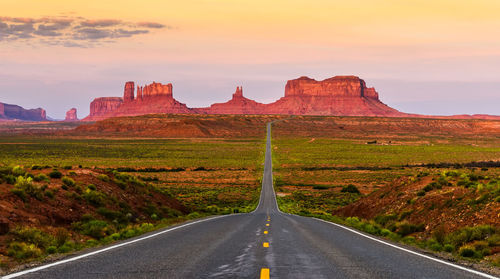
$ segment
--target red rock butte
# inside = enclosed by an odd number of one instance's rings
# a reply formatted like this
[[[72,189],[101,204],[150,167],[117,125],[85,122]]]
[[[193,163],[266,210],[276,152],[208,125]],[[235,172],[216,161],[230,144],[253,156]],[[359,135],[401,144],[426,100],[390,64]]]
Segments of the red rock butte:
[[[77,109],[76,108],[72,108],[66,112],[65,122],[66,121],[78,121],[77,113]]]
[[[94,98],[90,106],[90,115],[83,120],[92,121],[119,116],[128,116],[158,113],[187,113],[210,114],[276,114],[299,115],[334,115],[357,116],[384,116],[399,117],[408,115],[389,107],[381,102],[375,89],[367,87],[365,81],[355,76],[337,76],[321,81],[317,81],[307,77],[301,77],[297,79],[288,81],[285,87],[285,96],[274,102],[266,105],[244,97],[242,87],[238,87],[230,100],[224,103],[217,103],[205,108],[190,108],[174,99],[172,84],[153,83],[145,86],[137,86],[137,91],[134,82],[127,82],[125,85],[123,98],[115,97]]]
[[[171,83],[163,84],[154,82],[148,85],[135,87],[134,82],[126,82],[123,97],[106,97],[94,99],[90,105],[90,115],[83,121],[94,121],[119,116],[129,116],[162,113],[228,114],[272,114],[295,115],[364,116],[399,117],[428,117],[430,116],[403,113],[386,105],[379,100],[379,95],[374,88],[367,87],[365,81],[356,76],[337,76],[320,81],[306,77],[290,80],[286,83],[284,97],[270,104],[264,104],[244,97],[242,87],[238,86],[231,99],[224,103],[216,103],[204,108],[190,108],[174,99],[173,94],[173,87]],[[459,115],[457,116],[431,116],[435,118],[455,118],[462,119],[473,118],[500,119],[498,116],[480,115]]]

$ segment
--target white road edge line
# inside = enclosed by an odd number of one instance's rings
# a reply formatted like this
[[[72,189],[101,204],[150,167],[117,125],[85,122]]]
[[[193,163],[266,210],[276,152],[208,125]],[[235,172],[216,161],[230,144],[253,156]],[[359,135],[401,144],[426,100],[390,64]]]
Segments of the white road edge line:
[[[487,278],[496,279],[500,278],[488,274],[471,269],[455,264],[429,256],[395,245],[376,238],[357,231],[348,227],[328,221],[319,218],[313,217],[312,218],[326,223],[331,224],[349,231],[375,241],[386,245],[406,252],[412,254],[446,265],[462,270],[481,276]]]
[[[185,227],[199,223],[225,217],[237,215],[238,214],[231,214],[229,215],[216,216],[210,218],[204,219],[181,225],[168,229],[146,236],[114,245],[101,249],[78,256],[41,266],[11,274],[2,277],[2,279],[7,279],[14,278],[31,273],[46,269],[52,267],[84,258],[101,253],[124,246],[138,242],[144,240],[155,237],[162,234]]]

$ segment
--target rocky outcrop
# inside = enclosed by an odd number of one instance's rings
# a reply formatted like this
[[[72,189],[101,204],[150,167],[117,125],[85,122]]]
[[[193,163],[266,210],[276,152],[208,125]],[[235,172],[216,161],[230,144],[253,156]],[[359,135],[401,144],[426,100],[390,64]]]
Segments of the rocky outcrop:
[[[91,111],[90,115],[82,120],[87,121],[94,121],[112,117],[150,114],[161,113],[194,113],[184,104],[179,102],[173,98],[173,87],[171,83],[163,84],[154,82],[142,87],[137,85],[137,96],[135,96],[135,86],[134,82],[127,82],[125,85],[123,99],[110,97],[95,99],[91,104]]]
[[[37,121],[43,121],[47,120],[46,114],[45,110],[41,108],[33,109],[25,109],[20,106],[10,104],[0,103],[0,119],[9,120]]]
[[[374,88],[367,88],[365,81],[355,76],[338,76],[321,81],[317,81],[307,77],[301,77],[297,79],[288,81],[285,87],[285,96],[273,103],[269,104],[262,104],[243,97],[242,88],[238,87],[231,100],[225,103],[214,104],[207,108],[195,109],[197,113],[220,114],[278,114],[301,115],[340,115],[363,116],[403,116],[407,115],[387,106],[380,101],[377,93]]]
[[[66,112],[65,122],[66,121],[78,121],[79,119],[77,117],[77,110],[76,108],[72,108]]]
[[[208,108],[204,108],[194,109],[194,111],[198,113],[215,114],[265,114],[265,105],[252,100],[247,98],[243,96],[243,91],[242,87],[237,87],[235,92],[232,97],[232,99],[227,102],[223,103],[219,103],[213,104]]]
[[[145,86],[137,86],[137,94],[135,95],[135,82],[127,82],[125,85],[123,98],[97,98],[91,104],[91,114],[83,120],[98,120],[118,116],[127,116],[160,113],[187,113],[210,114],[271,114],[294,115],[322,115],[345,116],[374,116],[397,117],[430,117],[428,116],[403,113],[386,105],[379,100],[379,95],[375,89],[367,86],[365,81],[356,76],[337,76],[320,81],[306,77],[290,80],[286,83],[284,96],[275,102],[268,104],[263,104],[244,97],[242,87],[237,87],[232,99],[224,103],[217,103],[205,108],[190,108],[174,99],[173,94],[172,84],[153,83]],[[480,118],[475,115],[470,118]],[[467,118],[465,115],[459,118]]]
[[[101,97],[93,100],[90,105],[90,115],[83,120],[93,121],[107,118],[110,113],[120,107],[124,100],[120,97]]]
[[[334,115],[357,116],[406,116],[407,114],[398,111],[382,103],[379,99],[378,94],[374,88],[367,88],[365,81],[355,76],[337,76],[321,81],[317,81],[307,77],[303,77],[293,80],[288,81],[285,87],[285,96],[273,103],[267,105],[266,112],[273,114],[310,115]]]

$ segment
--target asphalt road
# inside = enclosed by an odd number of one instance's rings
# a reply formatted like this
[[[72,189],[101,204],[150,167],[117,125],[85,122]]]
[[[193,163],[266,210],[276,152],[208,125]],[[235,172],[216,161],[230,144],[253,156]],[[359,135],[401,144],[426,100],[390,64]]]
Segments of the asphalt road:
[[[282,213],[278,209],[272,183],[272,168],[270,134],[270,125],[268,125],[268,132],[264,176],[259,206],[253,213],[222,216],[192,222],[157,232],[112,246],[99,250],[47,266],[43,266],[36,270],[28,270],[20,274],[12,274],[10,278],[187,278],[269,278],[318,278],[485,278],[486,274],[475,273],[414,252],[401,249],[379,240],[321,220]]]

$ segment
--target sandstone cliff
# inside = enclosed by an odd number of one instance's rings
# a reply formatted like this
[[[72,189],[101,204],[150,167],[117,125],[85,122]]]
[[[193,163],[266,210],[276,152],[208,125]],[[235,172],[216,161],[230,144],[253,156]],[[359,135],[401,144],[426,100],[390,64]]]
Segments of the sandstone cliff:
[[[216,103],[207,108],[203,108],[193,109],[196,113],[215,114],[266,114],[265,109],[265,105],[252,100],[247,98],[243,96],[243,91],[242,87],[237,87],[235,92],[232,97],[232,99],[227,102],[223,103]]]
[[[65,122],[66,121],[77,121],[79,120],[77,116],[77,110],[76,108],[72,108],[66,112]]]
[[[268,104],[263,104],[244,97],[242,87],[238,87],[230,100],[224,103],[217,103],[205,108],[190,108],[174,99],[173,94],[172,84],[153,83],[145,86],[137,86],[136,95],[134,82],[127,82],[125,85],[123,98],[97,98],[91,104],[91,114],[83,120],[93,121],[118,116],[128,116],[161,113],[187,113],[210,114],[271,114],[294,115],[321,115],[344,116],[374,116],[399,117],[454,118],[454,117],[438,117],[403,113],[386,105],[379,100],[379,95],[374,88],[367,87],[365,81],[356,76],[337,76],[320,81],[306,77],[290,80],[286,83],[284,96],[275,102]],[[487,116],[475,115],[473,116],[454,116],[458,118],[481,118],[500,119],[498,116]]]
[[[10,104],[0,103],[0,119],[7,120],[13,120],[36,121],[43,121],[47,120],[46,116],[46,112],[43,108],[31,109],[25,109],[19,106]]]
[[[158,113],[193,113],[186,105],[179,102],[173,98],[173,87],[171,83],[165,85],[160,83],[153,82],[152,84],[141,87],[137,86],[137,96],[135,96],[135,83],[130,81],[125,84],[123,99],[114,97],[98,98],[93,101],[90,108],[91,112],[89,116],[82,120],[87,121],[92,121],[104,119],[112,117],[140,115]]]

